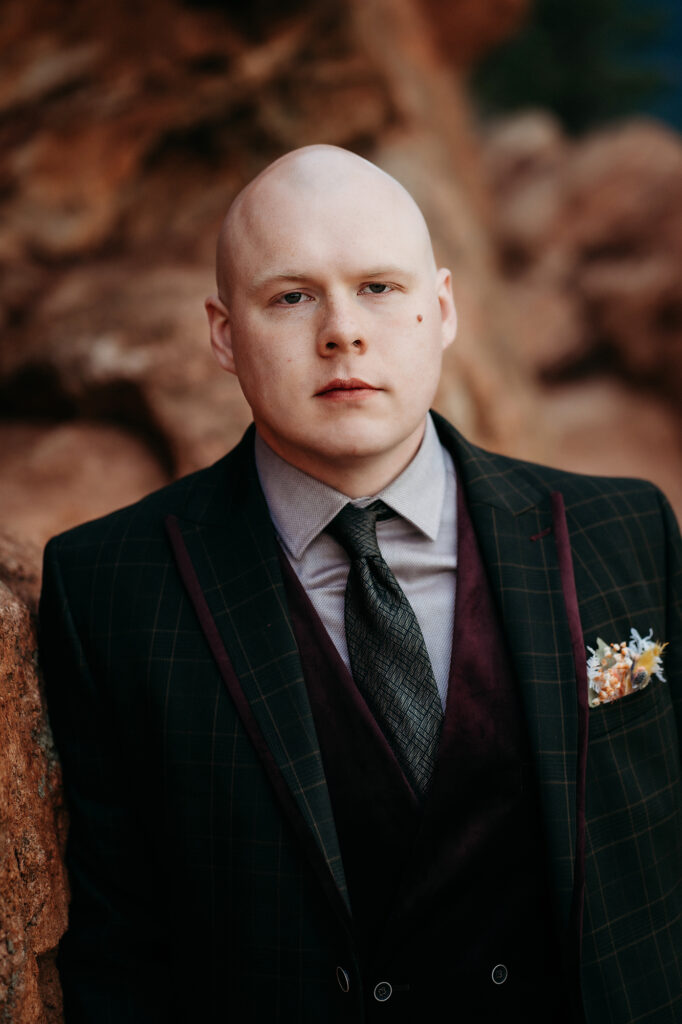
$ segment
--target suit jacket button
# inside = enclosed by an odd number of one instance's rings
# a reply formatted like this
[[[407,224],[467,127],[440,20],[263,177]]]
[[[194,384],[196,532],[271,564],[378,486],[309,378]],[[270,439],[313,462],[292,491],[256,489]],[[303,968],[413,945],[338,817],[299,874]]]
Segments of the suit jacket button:
[[[343,993],[348,993],[350,988],[350,977],[346,970],[339,966],[336,967],[336,977],[339,986]]]
[[[497,985],[501,985],[507,980],[508,974],[508,968],[503,964],[498,964],[492,969],[491,975],[493,982]]]
[[[379,1002],[385,1002],[391,997],[393,989],[390,983],[386,982],[378,982],[375,987],[373,993],[375,1000]]]

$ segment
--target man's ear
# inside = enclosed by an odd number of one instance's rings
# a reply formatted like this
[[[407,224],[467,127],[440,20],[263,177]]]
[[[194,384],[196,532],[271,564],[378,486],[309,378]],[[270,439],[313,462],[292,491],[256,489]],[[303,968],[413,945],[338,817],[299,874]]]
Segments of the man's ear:
[[[218,295],[208,297],[205,301],[205,306],[210,328],[210,336],[211,346],[218,362],[223,369],[231,373],[236,374],[235,364],[232,343],[230,318],[228,309]]]
[[[454,341],[457,331],[457,314],[453,297],[450,271],[446,268],[440,268],[437,273],[436,284],[441,316],[442,334],[442,344],[443,350]]]

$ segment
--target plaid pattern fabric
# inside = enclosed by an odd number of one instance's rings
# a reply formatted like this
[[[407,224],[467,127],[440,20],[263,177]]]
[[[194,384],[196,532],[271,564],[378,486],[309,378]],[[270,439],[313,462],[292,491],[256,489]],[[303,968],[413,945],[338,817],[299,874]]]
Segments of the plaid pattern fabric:
[[[287,613],[274,535],[253,467],[251,435],[215,466],[185,479],[131,507],[54,539],[47,548],[41,612],[41,645],[51,719],[62,760],[71,815],[68,857],[73,889],[70,930],[60,954],[68,1020],[102,1024],[199,1019],[315,1022],[365,1019],[342,868],[317,739]],[[585,844],[582,979],[586,1018],[590,1024],[672,1024],[682,1016],[681,978],[682,838],[679,731],[682,726],[682,562],[677,527],[661,495],[649,484],[574,476],[489,454],[470,446],[439,418],[440,435],[453,452],[495,593],[522,694],[540,787],[558,921],[568,929],[575,906],[577,853]],[[580,677],[567,608],[576,595],[585,643],[626,639],[632,626],[669,642],[665,660],[667,680],[612,705],[590,709],[586,785],[582,787]],[[576,589],[562,563],[556,492],[562,492]],[[335,978],[337,964],[350,976],[350,992],[342,993]]]

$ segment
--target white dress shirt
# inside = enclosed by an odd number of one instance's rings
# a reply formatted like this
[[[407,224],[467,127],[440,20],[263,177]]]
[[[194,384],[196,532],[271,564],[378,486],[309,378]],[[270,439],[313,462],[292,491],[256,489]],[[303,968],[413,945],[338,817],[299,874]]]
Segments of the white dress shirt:
[[[377,538],[381,554],[393,572],[413,608],[422,630],[443,707],[446,701],[453,634],[457,554],[456,476],[452,459],[440,443],[430,414],[419,450],[403,472],[378,494],[352,500],[352,504],[362,507],[379,498],[398,515],[377,523]],[[350,669],[344,622],[344,603],[349,561],[346,552],[324,529],[351,498],[296,468],[275,454],[257,433],[255,447],[256,467],[277,535],[292,566],[345,664]]]

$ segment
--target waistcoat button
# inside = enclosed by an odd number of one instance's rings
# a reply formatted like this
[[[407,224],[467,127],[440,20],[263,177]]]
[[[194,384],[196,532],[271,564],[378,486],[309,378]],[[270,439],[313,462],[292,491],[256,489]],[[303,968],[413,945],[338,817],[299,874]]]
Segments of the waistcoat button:
[[[336,971],[336,977],[339,986],[343,993],[348,993],[350,988],[350,979],[346,970],[340,966],[337,966]]]
[[[493,982],[497,985],[501,985],[507,980],[508,974],[508,968],[503,964],[498,964],[492,969],[491,975]]]
[[[379,1002],[385,1002],[391,997],[393,989],[390,983],[386,982],[379,982],[375,987],[373,993],[375,1000]]]

